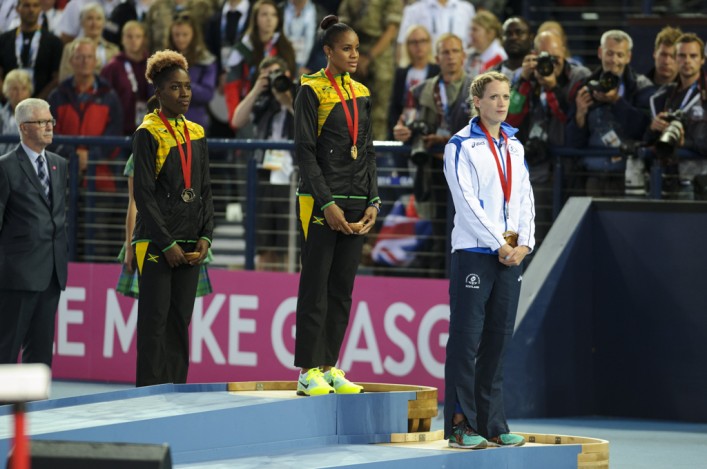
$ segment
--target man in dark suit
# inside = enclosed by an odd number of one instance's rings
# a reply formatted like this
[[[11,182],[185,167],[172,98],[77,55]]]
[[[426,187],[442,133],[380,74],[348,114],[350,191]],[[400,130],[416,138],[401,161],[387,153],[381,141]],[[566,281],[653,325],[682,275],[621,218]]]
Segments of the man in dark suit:
[[[33,78],[34,90],[34,97],[46,99],[49,94],[58,84],[58,74],[63,47],[61,40],[56,36],[48,31],[42,30],[39,21],[41,11],[40,0],[5,0],[4,1],[17,1],[16,9],[20,18],[20,25],[16,28],[0,34],[0,84],[6,74],[13,69],[20,68],[27,70]]]
[[[67,181],[67,162],[58,155],[45,151],[46,147],[52,142],[54,121],[47,101],[31,98],[19,103],[15,110],[15,118],[20,131],[21,142],[15,150],[0,157],[0,364],[16,363],[20,352],[24,363],[43,363],[51,366],[56,312],[61,290],[65,288],[67,276],[67,238],[65,224],[65,197]]]

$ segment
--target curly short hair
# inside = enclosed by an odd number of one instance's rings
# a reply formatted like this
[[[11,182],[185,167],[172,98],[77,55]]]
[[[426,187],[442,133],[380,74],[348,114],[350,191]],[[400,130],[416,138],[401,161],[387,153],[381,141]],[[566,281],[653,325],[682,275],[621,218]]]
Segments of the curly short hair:
[[[178,68],[188,72],[188,63],[185,57],[181,54],[177,52],[169,50],[164,50],[156,52],[148,58],[146,68],[145,76],[148,82],[155,85],[159,89],[163,84],[166,77],[173,71]]]

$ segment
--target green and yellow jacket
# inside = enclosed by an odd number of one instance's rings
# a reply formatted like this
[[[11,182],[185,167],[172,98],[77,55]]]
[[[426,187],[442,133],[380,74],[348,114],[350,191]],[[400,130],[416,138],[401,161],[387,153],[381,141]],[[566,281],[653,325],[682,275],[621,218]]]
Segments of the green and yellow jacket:
[[[209,168],[208,150],[204,130],[200,125],[186,120],[182,115],[177,119],[169,119],[178,141],[177,143],[156,113],[148,113],[135,133],[133,141],[133,153],[135,166],[134,177],[134,195],[138,211],[133,236],[133,244],[142,241],[151,241],[164,251],[170,248],[177,242],[194,242],[201,238],[211,241],[213,233],[213,207]],[[182,200],[181,195],[185,187],[180,154],[176,144],[182,145],[186,157],[186,148],[184,134],[185,124],[189,131],[192,148],[191,185],[196,194],[196,199],[188,204]]]
[[[354,160],[351,155],[352,140],[339,96],[322,69],[314,75],[303,75],[295,103],[295,156],[300,169],[299,196],[313,196],[316,206],[322,210],[333,203],[351,199],[360,199],[370,203],[378,201],[376,161],[372,140],[370,111],[371,107],[370,92],[365,86],[351,79],[348,73],[334,76],[353,116],[350,86],[352,82],[358,107],[359,123],[357,142],[358,157]]]

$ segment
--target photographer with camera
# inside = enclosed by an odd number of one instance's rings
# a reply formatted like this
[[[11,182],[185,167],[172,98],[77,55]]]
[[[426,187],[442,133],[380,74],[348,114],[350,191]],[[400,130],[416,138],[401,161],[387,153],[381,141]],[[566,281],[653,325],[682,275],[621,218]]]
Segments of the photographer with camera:
[[[432,254],[424,267],[436,270],[435,275],[442,274],[445,268],[447,237],[447,188],[442,169],[443,147],[452,135],[467,124],[470,116],[469,89],[472,80],[464,73],[463,65],[465,56],[461,38],[453,34],[443,34],[436,43],[436,60],[440,67],[440,74],[424,81],[411,90],[417,108],[416,117],[404,123],[402,114],[393,130],[394,139],[403,142],[409,142],[412,148],[411,159],[417,168],[414,185],[414,192],[420,216],[432,220],[433,232]]]
[[[676,40],[683,34],[681,30],[670,26],[665,26],[657,35],[655,39],[653,56],[654,62],[654,67],[646,73],[646,77],[657,87],[668,84],[676,80],[678,74],[676,58]]]
[[[628,34],[619,30],[609,30],[602,35],[598,55],[603,65],[588,77],[578,91],[568,114],[568,123],[565,130],[565,142],[567,146],[578,148],[592,147],[601,148],[617,148],[616,156],[593,156],[581,158],[580,168],[588,174],[585,182],[579,185],[590,196],[624,194],[624,180],[623,176],[625,169],[625,158],[618,153],[622,142],[641,139],[650,122],[648,111],[648,101],[654,89],[652,83],[643,75],[636,73],[630,64],[633,41]]]
[[[293,171],[293,159],[289,150],[269,150],[257,150],[255,155],[259,162],[258,179],[258,238],[259,246],[256,270],[282,270],[286,260],[286,255],[281,249],[287,245],[289,206],[286,202],[291,198],[290,177]],[[295,90],[286,61],[279,57],[267,57],[259,63],[258,77],[251,90],[236,107],[231,123],[233,128],[240,129],[251,123],[255,126],[255,138],[269,140],[292,140],[294,136],[294,102]]]
[[[693,33],[685,33],[676,40],[676,52],[678,71],[677,81],[663,86],[650,98],[650,106],[653,119],[645,137],[646,143],[655,144],[656,153],[665,167],[664,174],[678,174],[681,185],[689,191],[695,176],[707,173],[707,161],[703,160],[680,161],[677,165],[674,156],[677,148],[693,151],[701,156],[707,156],[707,117],[705,113],[707,106],[707,90],[705,73],[702,69],[705,61],[703,40]],[[675,190],[676,177],[665,179],[664,184],[668,192]]]
[[[519,129],[518,138],[525,143],[525,158],[529,167],[530,177],[535,189],[537,239],[542,240],[552,224],[552,164],[548,147],[553,146],[565,146],[565,130],[570,103],[570,97],[591,71],[580,65],[573,64],[566,60],[566,50],[561,37],[552,31],[546,31],[537,35],[534,42],[534,49],[523,58],[519,81],[512,87],[511,98],[507,123]]]

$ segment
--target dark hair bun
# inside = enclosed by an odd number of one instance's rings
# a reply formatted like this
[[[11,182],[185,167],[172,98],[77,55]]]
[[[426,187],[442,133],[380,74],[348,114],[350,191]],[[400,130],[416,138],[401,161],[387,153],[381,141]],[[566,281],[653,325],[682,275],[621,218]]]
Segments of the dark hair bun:
[[[335,24],[339,23],[339,18],[335,15],[329,15],[322,19],[322,20],[320,24],[320,28],[323,30],[327,30],[327,29]]]

